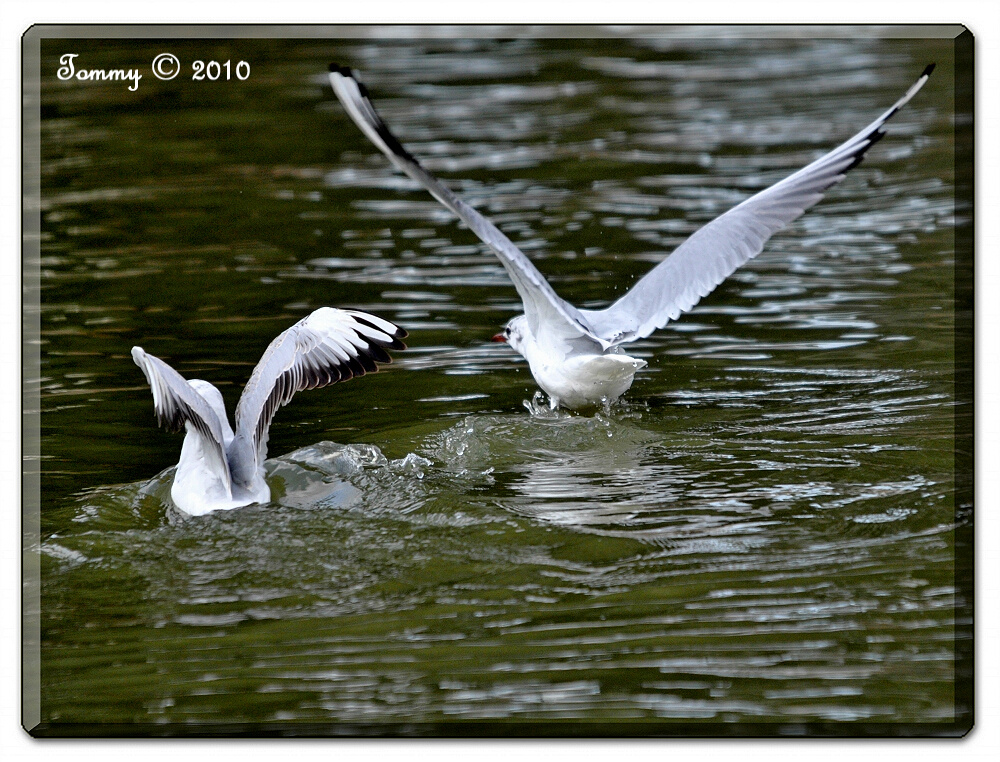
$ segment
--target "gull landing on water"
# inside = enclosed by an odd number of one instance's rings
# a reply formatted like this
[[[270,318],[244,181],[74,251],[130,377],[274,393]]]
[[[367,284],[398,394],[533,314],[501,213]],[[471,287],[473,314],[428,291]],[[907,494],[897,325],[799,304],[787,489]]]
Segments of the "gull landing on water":
[[[494,340],[507,343],[527,360],[534,379],[550,398],[550,407],[578,408],[612,403],[630,388],[635,373],[647,363],[623,353],[620,345],[641,339],[689,310],[739,267],[760,253],[768,239],[819,201],[825,191],[843,179],[848,171],[859,164],[869,148],[884,135],[883,126],[925,83],[935,67],[929,64],[908,91],[888,110],[843,144],[776,184],[752,196],[696,231],[608,308],[597,310],[578,309],[559,297],[530,260],[499,229],[427,171],[398,141],[376,111],[363,84],[346,67],[330,64],[330,78],[333,90],[354,122],[396,167],[416,181],[462,220],[500,259],[522,300],[525,314],[513,318]]]
[[[191,515],[201,515],[214,510],[235,508],[254,503],[267,503],[271,493],[263,477],[269,428],[277,408],[288,403],[296,391],[318,388],[378,370],[377,363],[391,363],[387,349],[402,350],[406,331],[380,317],[357,311],[321,307],[272,340],[252,373],[235,410],[236,433],[229,425],[221,393],[214,385],[199,379],[185,380],[175,369],[136,346],[131,354],[152,388],[155,411],[161,426],[172,430],[187,429],[171,489],[171,498],[178,508]]]

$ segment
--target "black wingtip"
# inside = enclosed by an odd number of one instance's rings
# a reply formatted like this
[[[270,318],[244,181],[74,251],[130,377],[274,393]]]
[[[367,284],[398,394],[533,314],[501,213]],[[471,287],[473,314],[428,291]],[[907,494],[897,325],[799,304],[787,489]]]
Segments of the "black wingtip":
[[[398,340],[408,337],[408,332],[402,327],[393,324],[396,330],[391,336],[396,342],[385,345],[395,349],[404,349],[407,347]],[[355,313],[353,316],[354,320],[367,326],[375,330],[388,334],[383,327],[378,326],[360,315]]]
[[[929,76],[934,70],[936,66],[936,63],[930,63],[924,70],[921,76]]]
[[[376,111],[368,90],[363,82],[354,75],[349,67],[344,67],[332,62],[329,66],[331,73],[338,73],[351,79],[358,91],[362,99],[367,99],[370,112],[365,119],[373,127],[384,142],[389,151],[401,158],[422,168],[419,161],[403,147],[399,141],[389,130]]]

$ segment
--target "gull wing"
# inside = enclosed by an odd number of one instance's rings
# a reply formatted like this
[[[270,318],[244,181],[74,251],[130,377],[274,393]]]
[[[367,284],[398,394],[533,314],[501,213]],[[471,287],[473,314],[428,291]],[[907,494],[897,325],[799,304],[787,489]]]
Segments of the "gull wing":
[[[202,440],[202,449],[214,470],[222,476],[227,492],[231,498],[231,475],[225,449],[225,435],[228,429],[228,421],[221,421],[207,400],[185,379],[167,363],[136,346],[131,351],[134,362],[143,372],[152,390],[156,415],[159,423],[163,428],[173,431],[185,429],[185,423],[190,423]]]
[[[883,125],[924,86],[935,66],[931,63],[904,95],[890,108],[865,128],[838,147],[781,181],[737,205],[694,233],[612,305],[602,310],[580,310],[584,317],[602,339],[612,345],[643,338],[691,308],[739,267],[760,253],[768,239],[819,201],[825,191],[843,179],[846,173],[860,163],[868,149],[884,136]]]
[[[330,79],[334,92],[351,118],[362,131],[389,159],[395,166],[421,185],[442,204],[458,216],[470,230],[493,250],[507,271],[522,300],[531,331],[537,336],[539,325],[557,326],[561,333],[572,335],[585,335],[600,342],[577,309],[557,295],[551,286],[524,253],[515,245],[490,221],[462,200],[430,173],[407,151],[390,131],[375,109],[363,83],[357,80],[349,68],[330,64]]]
[[[386,320],[364,312],[324,307],[315,311],[275,338],[265,351],[246,386],[236,409],[236,434],[234,445],[239,440],[252,446],[249,457],[256,457],[257,465],[265,460],[269,426],[277,409],[289,402],[297,391],[319,388],[379,370],[377,363],[391,363],[387,349],[400,350],[406,347],[400,339],[407,337],[406,331]],[[233,456],[245,457],[238,444]]]

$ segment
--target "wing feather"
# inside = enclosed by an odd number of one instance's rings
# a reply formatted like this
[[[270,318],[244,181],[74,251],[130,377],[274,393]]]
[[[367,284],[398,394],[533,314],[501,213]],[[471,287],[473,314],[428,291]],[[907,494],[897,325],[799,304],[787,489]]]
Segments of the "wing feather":
[[[260,463],[265,459],[268,428],[278,408],[288,403],[296,392],[325,386],[378,370],[378,364],[392,362],[387,350],[405,349],[406,331],[390,322],[367,313],[326,307],[316,310],[274,339],[265,351],[245,388],[236,410],[236,437],[250,441]]]
[[[579,310],[601,339],[612,345],[643,338],[690,309],[740,266],[760,253],[768,239],[820,200],[826,190],[843,179],[846,174],[860,163],[868,150],[884,136],[883,125],[924,86],[934,67],[932,63],[897,102],[868,126],[836,148],[783,180],[749,198],[698,230],[609,307],[601,310]]]
[[[167,363],[136,346],[131,351],[134,362],[143,372],[152,390],[154,401],[154,408],[159,424],[167,430],[182,430],[188,422],[202,439],[203,450],[212,461],[216,471],[222,475],[226,490],[231,495],[231,475],[225,449],[225,441],[229,423],[221,421],[206,399],[185,379]]]
[[[367,90],[348,67],[330,64],[330,80],[334,91],[350,117],[375,146],[380,149],[395,166],[430,192],[433,197],[459,217],[475,235],[492,249],[507,271],[524,305],[525,312],[533,331],[541,324],[558,327],[571,335],[587,335],[598,340],[578,310],[559,296],[526,255],[489,220],[462,200],[422,166],[414,156],[408,152],[391,132],[375,109]]]

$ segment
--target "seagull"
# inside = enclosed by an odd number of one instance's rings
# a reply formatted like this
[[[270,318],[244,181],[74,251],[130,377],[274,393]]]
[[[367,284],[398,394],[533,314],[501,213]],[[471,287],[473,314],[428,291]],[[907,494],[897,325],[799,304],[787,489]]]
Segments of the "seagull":
[[[463,221],[499,257],[523,303],[524,314],[513,317],[493,340],[506,343],[526,359],[536,383],[548,394],[550,409],[610,406],[630,388],[636,372],[648,364],[624,353],[622,345],[646,337],[693,307],[739,267],[759,254],[770,237],[819,201],[827,189],[841,181],[883,135],[883,125],[919,91],[935,68],[933,62],[893,106],[847,141],[781,181],[753,195],[696,231],[609,307],[594,310],[578,308],[559,297],[527,256],[494,224],[462,200],[423,167],[392,133],[375,109],[365,86],[348,67],[330,64],[331,87],[353,121],[387,158]]]
[[[402,350],[408,332],[386,320],[364,312],[324,307],[311,313],[275,338],[268,346],[243,391],[235,412],[236,431],[230,427],[221,393],[214,385],[199,379],[186,380],[168,364],[137,346],[131,349],[132,358],[144,374],[152,390],[156,415],[161,426],[170,430],[187,430],[170,492],[174,504],[190,516],[270,501],[270,490],[264,479],[264,465],[270,424],[277,409],[290,401],[296,391],[318,388],[378,370],[377,363],[391,363],[387,349]]]

